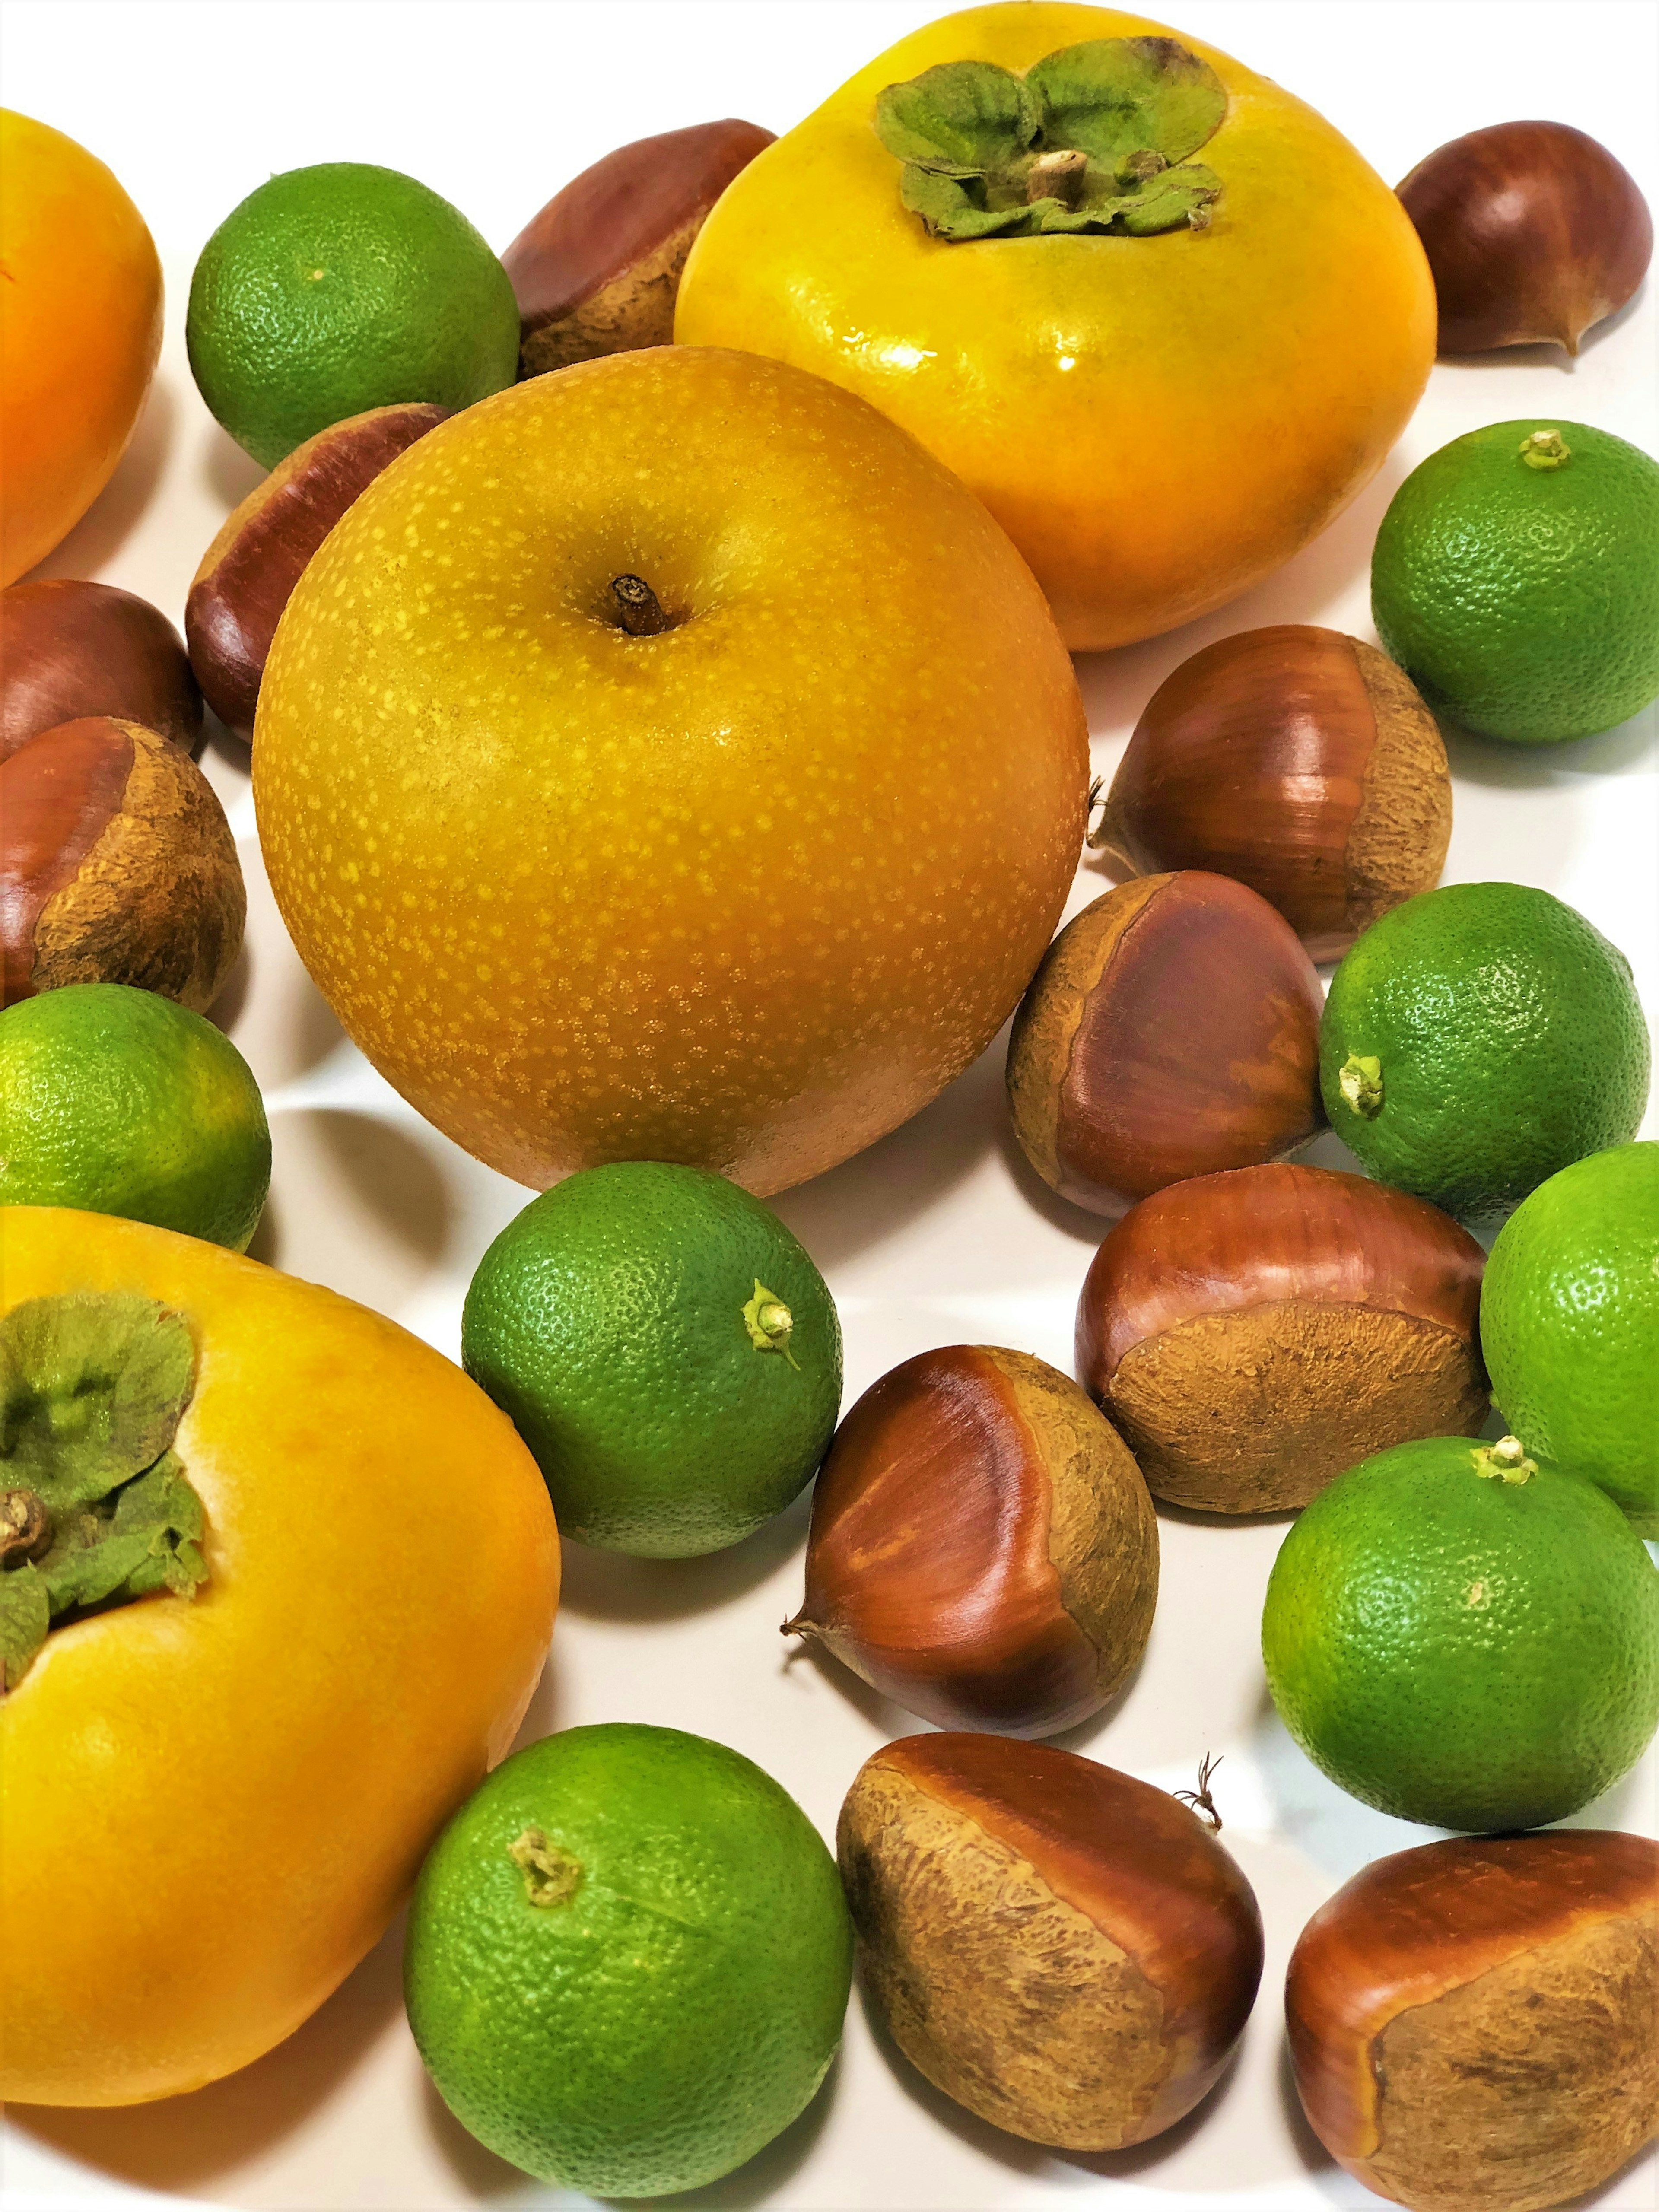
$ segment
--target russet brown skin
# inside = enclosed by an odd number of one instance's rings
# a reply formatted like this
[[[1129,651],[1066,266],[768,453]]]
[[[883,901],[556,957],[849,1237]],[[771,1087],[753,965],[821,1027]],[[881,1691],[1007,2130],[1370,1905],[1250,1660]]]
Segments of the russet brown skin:
[[[1069,1752],[993,1735],[949,1733],[903,1738],[878,1750],[856,1777],[838,1823],[838,1859],[858,1935],[864,1984],[902,2049],[937,2086],[996,2124],[1040,2142],[1080,2149],[1114,2149],[1146,2140],[1176,2123],[1210,2089],[1235,2048],[1252,2008],[1262,1965],[1261,1918],[1248,1881],[1206,1824],[1164,1791]]]
[[[1306,1924],[1290,1961],[1285,1998],[1291,2059],[1303,2108],[1325,2147],[1370,2189],[1423,2212],[1538,2212],[1605,2182],[1659,2129],[1659,1844],[1621,1832],[1559,1831],[1439,1841],[1374,1862],[1338,1892]]]
[[[130,721],[94,716],[40,734],[0,764],[0,939],[5,1005],[70,982],[111,981],[149,989],[199,1012],[212,1003],[240,950],[246,909],[244,888],[234,841],[217,798],[189,756],[155,732]]]
[[[1114,1218],[1151,1193],[1191,1176],[1279,1158],[1309,1140],[1324,1124],[1318,1089],[1318,1036],[1322,1000],[1314,966],[1286,921],[1252,890],[1219,874],[1192,869],[1124,884],[1077,915],[1050,947],[1017,1013],[1006,1068],[1015,1133],[1036,1171],[1066,1199]]]
[[[1554,341],[1575,356],[1583,331],[1624,304],[1639,285],[1652,255],[1651,215],[1634,179],[1600,143],[1569,125],[1545,121],[1513,121],[1474,131],[1438,148],[1415,167],[1397,188],[1399,196],[1421,239],[1435,279],[1439,313],[1438,346],[1442,354],[1481,351],[1514,344]]]
[[[1227,636],[1194,654],[1169,677],[1146,706],[1116,771],[1092,845],[1114,853],[1139,873],[1173,869],[1210,869],[1248,884],[1289,921],[1315,961],[1334,961],[1388,908],[1438,881],[1452,827],[1450,781],[1443,744],[1433,717],[1405,674],[1373,647],[1331,629],[1281,624]]]
[[[1037,1735],[1056,1732],[1098,1710],[1137,1663],[1151,1627],[1158,1581],[1158,1527],[1148,1494],[1128,1451],[1068,1379],[1025,1354],[961,1346],[926,1353],[892,1370],[843,1419],[815,1487],[803,1609],[785,1632],[811,1635],[884,1694],[936,1724]]]
[[[158,610],[131,592],[99,582],[53,579],[14,585],[0,592],[0,762],[45,730],[93,715],[113,715],[141,722],[188,752],[200,740],[203,726],[202,696],[176,630]]]
[[[298,447],[234,509],[216,536],[199,565],[185,604],[185,630],[191,663],[209,703],[227,727],[246,742],[252,738],[261,678],[277,623],[304,568],[342,515],[386,466],[453,411],[438,404],[421,403],[385,406],[337,422]]]
[[[735,118],[648,137],[615,150],[578,176],[542,209],[501,255],[521,310],[521,376],[535,375],[601,355],[670,343],[679,276],[702,222],[732,179],[774,140],[774,133]]]

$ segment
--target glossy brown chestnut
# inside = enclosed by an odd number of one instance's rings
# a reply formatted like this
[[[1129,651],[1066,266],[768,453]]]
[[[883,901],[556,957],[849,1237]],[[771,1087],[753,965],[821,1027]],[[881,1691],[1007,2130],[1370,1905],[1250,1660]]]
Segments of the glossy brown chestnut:
[[[1285,624],[1237,634],[1206,647],[1176,668],[1146,705],[1120,764],[1091,842],[1137,871],[1208,868],[1247,884],[1286,917],[1316,961],[1334,961],[1386,910],[1438,881],[1453,819],[1445,747],[1434,718],[1404,672],[1372,647],[1332,629]]]
[[[679,277],[701,225],[729,182],[774,140],[775,133],[735,118],[648,137],[617,149],[575,178],[538,212],[501,256],[521,313],[520,376],[528,377],[599,356],[670,343]]]
[[[1368,2187],[1419,2212],[1543,2212],[1605,2182],[1659,2130],[1659,1844],[1631,1833],[1561,1830],[1437,1842],[1376,1861],[1352,1880],[1308,1922],[1291,1959],[1285,1996],[1291,2060],[1304,2112],[1325,2147]]]
[[[36,736],[0,765],[0,951],[3,956],[3,1004],[73,982],[112,981],[148,989],[200,1012],[215,998],[240,949],[246,904],[236,850],[222,809],[210,784],[185,751],[131,720],[83,718]]]
[[[1263,1953],[1261,1917],[1248,1881],[1206,1824],[1164,1791],[1071,1753],[997,1736],[946,1734],[905,1738],[878,1750],[857,1775],[840,1815],[836,1845],[866,1991],[901,2050],[935,2086],[991,2124],[1039,2143],[1079,2150],[1112,2150],[1148,2140],[1182,2118],[1212,2086],[1242,2033],[1257,1992]]]
[[[886,1696],[941,1726],[994,1729],[1024,1736],[1056,1733],[1099,1709],[1138,1663],[1150,1632],[1158,1583],[1158,1526],[1146,1487],[1128,1450],[1080,1390],[1059,1371],[1021,1352],[959,1346],[923,1354],[895,1368],[865,1394],[842,1422],[815,1487],[803,1608],[784,1632],[811,1637]]]
[[[203,726],[202,697],[178,633],[159,610],[131,592],[104,584],[65,578],[11,585],[0,593],[0,762],[42,731],[92,715],[112,715],[138,721],[187,751],[200,739]]]
[[[1334,1476],[1375,1452],[1412,1438],[1477,1432],[1490,1407],[1476,1325],[1484,1251],[1461,1226],[1425,1201],[1349,1173],[1278,1164],[1198,1178],[1160,1193],[1133,1209],[1103,1240],[1085,1278],[1078,1310],[1076,1350],[1079,1378],[1132,1446],[1153,1494],[1179,1505],[1224,1513],[1275,1511],[1305,1505]]]
[[[1066,927],[1047,952],[1015,1017],[1006,1066],[1012,1127],[1029,1160],[1048,1184],[1074,1202],[1114,1218],[1146,1195],[1188,1177],[1279,1158],[1306,1142],[1324,1126],[1318,1085],[1318,1035],[1323,1001],[1313,963],[1285,921],[1251,890],[1219,874],[1192,870],[1138,879],[1103,896]]]
[[[1650,210],[1634,179],[1599,142],[1569,125],[1545,121],[1515,121],[1476,131],[1437,149],[1416,167],[1398,187],[1398,194],[1420,236],[1435,279],[1439,310],[1438,346],[1443,353],[1481,351],[1515,344],[1554,341],[1575,356],[1582,332],[1624,304],[1638,286],[1650,259],[1654,234]]]
[[[204,556],[185,601],[185,633],[191,665],[209,703],[226,726],[246,741],[252,737],[260,681],[278,621],[303,570],[328,533],[365,489],[408,447],[447,418],[452,410],[434,404],[410,403],[378,408],[336,423],[297,447],[229,515]]]

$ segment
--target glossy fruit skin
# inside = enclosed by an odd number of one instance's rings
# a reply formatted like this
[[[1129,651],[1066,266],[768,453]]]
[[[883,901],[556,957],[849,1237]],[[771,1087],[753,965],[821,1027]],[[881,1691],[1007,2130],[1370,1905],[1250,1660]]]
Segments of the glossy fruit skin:
[[[414,2038],[446,2103],[488,2147],[537,2175],[599,2197],[650,2197],[707,2184],[745,2161],[798,2115],[818,2087],[838,2045],[851,1977],[852,1931],[831,1858],[805,1814],[771,1777],[727,1747],[671,1729],[614,1723],[566,1730],[526,1747],[489,1779],[448,1825],[421,1872],[405,1949],[405,1992]],[[583,1869],[580,1884],[564,1904],[533,1905],[509,1846],[532,1826]]]
[[[112,473],[137,422],[159,354],[162,324],[162,275],[153,240],[137,208],[106,165],[64,134],[13,111],[0,109],[0,257],[7,272],[6,313],[0,327],[0,440],[5,449],[4,487],[0,489],[0,585],[9,585],[51,551],[91,505]]]
[[[1480,1315],[1481,1345],[1506,1423],[1534,1449],[1596,1483],[1619,1504],[1644,1537],[1659,1537],[1659,1423],[1654,1416],[1653,1377],[1659,1358],[1659,1143],[1650,1140],[1600,1152],[1563,1170],[1538,1188],[1505,1223],[1492,1248],[1483,1285]]]
[[[563,1534],[584,1543],[650,1558],[696,1556],[738,1542],[788,1504],[815,1474],[835,1428],[842,1390],[842,1334],[832,1297],[809,1255],[775,1214],[738,1186],[697,1169],[643,1161],[595,1168],[568,1178],[531,1203],[489,1247],[470,1286],[462,1323],[463,1364],[515,1424],[544,1471]],[[790,1310],[787,1352],[757,1348],[743,1318],[757,1282]]]
[[[0,1775],[6,1848],[0,1860],[0,1955],[5,1961],[3,2094],[23,2102],[116,2106],[185,2093],[252,2061],[307,2018],[378,1938],[406,1893],[436,1829],[507,1748],[541,1668],[558,1595],[558,1544],[543,1483],[510,1426],[453,1365],[387,1321],[331,1293],[193,1240],[101,1216],[15,1207],[3,1215],[6,1302],[85,1290],[140,1291],[188,1315],[200,1348],[196,1393],[178,1432],[178,1450],[206,1511],[209,1579],[193,1604],[159,1596],[54,1630],[25,1680],[0,1706]]]
[[[1431,706],[1474,732],[1520,744],[1558,744],[1609,729],[1637,714],[1659,693],[1659,461],[1609,433],[1556,417],[1499,422],[1450,441],[1418,465],[1394,496],[1377,532],[1371,571],[1372,614],[1385,650],[1407,670]],[[1564,466],[1537,470],[1521,457],[1522,443],[1538,431],[1557,431],[1571,452]]]
[[[1002,532],[946,471],[861,401],[778,363],[674,346],[609,356],[520,385],[429,433],[368,488],[305,572],[278,629],[262,689],[253,761],[261,837],[278,902],[305,962],[356,1042],[418,1109],[485,1162],[534,1187],[608,1159],[665,1159],[714,1169],[764,1195],[833,1165],[914,1113],[975,1058],[1012,1008],[1052,934],[1081,847],[1087,776],[1085,723],[1072,669],[1041,596]],[[611,580],[639,574],[685,619],[659,637],[629,637],[617,625]]]
[[[178,634],[161,611],[131,593],[106,584],[55,577],[10,586],[0,597],[0,665],[5,674],[0,698],[0,763],[34,736],[67,722],[100,714],[138,721],[186,751],[193,751],[203,734],[203,698]]]
[[[1640,1757],[1659,1722],[1659,1571],[1613,1504],[1591,1484],[1544,1461],[1520,1484],[1477,1474],[1470,1440],[1438,1437],[1399,1445],[1340,1475],[1300,1516],[1275,1559],[1264,1609],[1261,1639],[1270,1690],[1291,1735],[1337,1784],[1382,1812],[1436,1826],[1483,1832],[1534,1827],[1566,1817],[1610,1786]]]
[[[1503,1212],[1570,1162],[1632,1139],[1647,1103],[1652,1054],[1647,1025],[1626,957],[1577,911],[1540,888],[1510,882],[1445,885],[1393,908],[1359,939],[1339,967],[1327,998],[1321,1036],[1321,1086],[1330,1124],[1373,1176],[1467,1218]],[[1351,1057],[1374,1057],[1381,1065],[1382,1103],[1366,1115],[1342,1095],[1340,1073]]]
[[[1328,124],[1286,92],[1194,39],[1182,41],[1212,65],[1231,97],[1229,112],[1199,157],[1224,180],[1209,229],[1145,239],[1070,235],[951,244],[929,237],[899,201],[899,168],[870,127],[878,93],[933,65],[974,56],[1019,71],[1074,41],[1164,33],[1160,26],[1113,9],[1020,0],[944,16],[884,53],[737,177],[702,228],[681,282],[675,328],[678,343],[738,345],[817,371],[871,400],[937,453],[987,502],[1032,567],[1073,650],[1114,647],[1170,629],[1228,600],[1279,565],[1331,520],[1371,477],[1416,406],[1434,356],[1436,303],[1426,260],[1407,217],[1384,183]]]

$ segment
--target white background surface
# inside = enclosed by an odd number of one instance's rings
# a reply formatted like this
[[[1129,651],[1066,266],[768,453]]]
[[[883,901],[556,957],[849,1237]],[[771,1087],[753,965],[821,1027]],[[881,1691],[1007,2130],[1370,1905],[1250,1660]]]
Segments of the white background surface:
[[[223,215],[270,173],[325,159],[379,161],[413,173],[459,204],[499,249],[569,176],[623,140],[730,112],[785,130],[870,57],[938,10],[903,0],[13,0],[0,14],[5,101],[64,129],[111,163],[149,220],[168,270],[168,344],[137,441],[103,500],[40,573],[100,577],[141,592],[179,621],[190,575],[220,520],[259,473],[210,420],[185,368],[182,314],[193,257]],[[1164,1511],[1161,1603],[1146,1662],[1119,1705],[1060,1741],[1170,1788],[1188,1784],[1206,1749],[1226,1753],[1217,1784],[1228,1842],[1259,1891],[1268,1931],[1268,1968],[1240,2063],[1197,2113],[1154,2143],[1118,2156],[1057,2156],[1000,2135],[947,2103],[878,2040],[854,1994],[842,2059],[810,2112],[742,2172],[685,2202],[736,2207],[1024,2208],[1077,2203],[1217,2212],[1376,2204],[1331,2164],[1301,2122],[1282,2067],[1279,1984],[1287,1949],[1313,1907],[1367,1860],[1430,1835],[1370,1812],[1329,1785],[1289,1742],[1266,1697],[1256,1642],[1261,1590],[1285,1520],[1228,1526]],[[565,2203],[471,2143],[428,2091],[401,2017],[396,1929],[318,2017],[265,2061],[195,2097],[119,2113],[15,2113],[3,2148],[3,2196],[12,2210],[179,2200],[241,2208],[422,2207]],[[276,1149],[274,1199],[255,1254],[378,1306],[453,1353],[465,1281],[487,1242],[526,1198],[414,1118],[349,1048],[289,949],[259,872],[244,750],[218,733],[204,757],[240,837],[251,903],[248,954],[221,1012],[265,1087]],[[1001,1040],[942,1100],[874,1150],[779,1203],[828,1276],[847,1327],[848,1401],[901,1358],[952,1340],[1005,1341],[1069,1368],[1073,1307],[1100,1224],[1044,1194],[1012,1155],[1000,1103]],[[1537,114],[1577,124],[1612,147],[1659,204],[1659,15],[1642,0],[1189,0],[1174,27],[1215,42],[1314,102],[1394,181],[1435,144],[1481,124]],[[858,1764],[886,1737],[918,1725],[830,1664],[786,1664],[775,1630],[799,1594],[805,1500],[747,1545],[702,1563],[630,1563],[570,1547],[556,1650],[527,1731],[606,1718],[649,1719],[716,1736],[754,1757],[797,1796],[827,1836]],[[1569,364],[1550,348],[1438,366],[1419,416],[1375,484],[1322,539],[1249,598],[1173,635],[1079,665],[1103,771],[1157,683],[1202,642],[1267,621],[1318,621],[1370,637],[1366,565],[1377,519],[1403,475],[1446,439],[1493,419],[1564,414],[1659,450],[1659,363],[1650,284]],[[1447,879],[1512,878],[1546,886],[1582,909],[1632,958],[1650,1010],[1659,1006],[1659,775],[1652,711],[1620,731],[1550,752],[1455,740],[1455,821]],[[1656,1827],[1654,1758],[1574,1825]],[[1599,2194],[1606,2208],[1659,2204],[1651,2157]],[[1110,880],[1081,870],[1073,912]]]

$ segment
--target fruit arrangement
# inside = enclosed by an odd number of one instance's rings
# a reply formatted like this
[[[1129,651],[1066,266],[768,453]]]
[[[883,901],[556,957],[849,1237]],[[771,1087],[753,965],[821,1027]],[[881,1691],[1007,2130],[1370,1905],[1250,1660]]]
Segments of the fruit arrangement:
[[[915,32],[781,135],[732,117],[623,144],[559,189],[499,258],[465,214],[414,176],[350,160],[284,171],[210,220],[182,329],[200,403],[260,469],[170,611],[100,578],[26,574],[97,497],[143,404],[161,331],[160,267],[133,202],[89,150],[8,114],[5,437],[0,741],[0,2086],[32,2139],[96,2158],[102,2107],[236,2094],[384,1940],[450,2155],[605,2198],[732,2187],[757,2202],[824,2118],[854,1973],[887,2064],[933,2114],[1061,2154],[1158,2160],[1255,2096],[1269,1939],[1299,1928],[1283,1996],[1289,2078],[1318,2142],[1372,2191],[1424,2212],[1540,2212],[1608,2181],[1659,2131],[1659,1855],[1617,1791],[1659,1731],[1659,1145],[1644,1139],[1652,1048],[1627,951],[1537,882],[1463,880],[1454,819],[1473,780],[1526,781],[1659,696],[1659,463],[1578,415],[1504,418],[1466,363],[1463,423],[1376,505],[1370,638],[1295,617],[1182,640],[1137,691],[1128,745],[1094,779],[1078,652],[1133,644],[1222,607],[1315,538],[1385,463],[1442,355],[1580,342],[1636,292],[1652,246],[1646,204],[1612,151],[1562,124],[1497,125],[1430,152],[1395,191],[1310,106],[1229,55],[1115,9],[999,0]],[[972,1238],[993,1177],[1055,1259],[1072,1347],[1019,1295],[873,1298],[856,1257],[956,1181]],[[343,1186],[306,1179],[343,1096],[378,1099],[356,1160],[410,1238],[471,1279],[441,1316],[392,1279],[344,1299],[289,1241]],[[345,1037],[316,1080],[287,1085],[260,1021],[269,958],[296,955]],[[1277,1771],[1346,1838],[1336,1865],[1266,1836],[1251,1778]],[[736,1747],[767,1698],[813,1746],[807,1806]],[[1216,1734],[1192,1747],[1163,1689],[1173,1662],[1200,1674]],[[1212,1621],[1244,1592],[1261,1668],[1231,1680]],[[96,362],[64,303],[72,280],[106,318]],[[456,1177],[396,1191],[397,1146]],[[1380,1815],[1443,1835],[1391,1854]],[[1317,1879],[1285,1919],[1285,1859]],[[754,1613],[788,1587],[781,1647]],[[208,2105],[162,2103],[183,2142]]]

